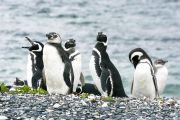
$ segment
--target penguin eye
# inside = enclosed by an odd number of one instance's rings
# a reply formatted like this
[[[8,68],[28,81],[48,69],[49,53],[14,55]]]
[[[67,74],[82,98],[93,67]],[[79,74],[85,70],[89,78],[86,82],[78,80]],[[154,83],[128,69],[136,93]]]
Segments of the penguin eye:
[[[57,38],[58,37],[57,34],[54,34],[54,38]]]
[[[39,48],[39,46],[35,44],[35,45],[32,46],[28,49],[31,51],[40,49]]]

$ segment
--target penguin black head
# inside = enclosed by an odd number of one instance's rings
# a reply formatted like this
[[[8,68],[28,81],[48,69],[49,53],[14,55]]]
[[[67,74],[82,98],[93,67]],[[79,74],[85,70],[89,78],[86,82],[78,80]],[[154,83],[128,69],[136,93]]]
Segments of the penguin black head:
[[[99,42],[104,43],[102,44],[107,45],[107,37],[104,33],[103,35],[103,32],[98,32],[98,34],[96,40]]]
[[[70,40],[66,41],[65,46],[66,49],[68,49],[76,46],[76,41],[73,39],[68,39]]]
[[[141,48],[136,48],[132,50],[131,50],[129,54],[129,59],[130,61],[134,66],[135,69],[137,65],[141,59],[148,59],[152,65],[152,62],[150,58],[146,52]]]
[[[31,46],[27,47],[23,47],[21,48],[26,48],[30,51],[35,52],[42,52],[44,45],[40,42],[36,41],[32,41],[30,38],[26,37],[25,36],[26,40],[28,40],[30,42]]]
[[[158,59],[154,61],[155,68],[156,67],[160,67],[164,65],[165,65],[165,63],[169,62],[167,61],[162,59]]]
[[[51,33],[46,34],[47,39],[48,37],[48,42],[51,43],[61,43],[62,39],[61,41],[60,35],[54,32],[49,32]]]

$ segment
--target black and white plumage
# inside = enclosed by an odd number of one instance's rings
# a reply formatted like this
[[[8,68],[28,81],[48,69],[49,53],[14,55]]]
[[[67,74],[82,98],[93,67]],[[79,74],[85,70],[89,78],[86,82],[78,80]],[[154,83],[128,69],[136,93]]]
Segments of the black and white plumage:
[[[92,56],[90,62],[90,69],[94,82],[102,96],[106,96],[123,97],[127,97],[127,96],[124,90],[120,75],[118,71],[114,65],[111,61],[107,52],[106,53],[107,45],[107,39],[106,35],[105,35],[101,32],[99,32],[97,36],[97,42],[94,48],[93,47]]]
[[[27,39],[31,45],[32,46],[26,47],[21,47],[23,48],[27,48],[29,51],[28,57],[27,70],[27,80],[28,86],[29,86],[35,89],[39,88],[39,87],[44,89],[45,91],[46,89],[46,85],[44,77],[43,78],[44,74],[43,69],[44,67],[42,58],[43,54],[43,49],[44,45],[40,42],[36,41],[32,41],[30,38],[26,37],[26,41]]]
[[[150,98],[152,99],[158,96],[159,95],[158,90],[157,83],[156,79],[152,62],[150,58],[146,52],[142,49],[141,48],[137,48],[130,51],[129,55],[129,59],[132,64],[133,64],[135,69],[134,74],[133,82],[132,83],[131,92],[133,96],[137,97],[141,97],[145,96]]]
[[[50,94],[54,93],[67,95],[66,94],[72,93],[73,86],[74,76],[72,65],[67,53],[62,46],[61,42],[62,42],[60,35],[54,32],[53,32],[46,34],[46,38],[47,36],[48,40],[44,47],[43,52],[43,59],[45,75],[47,88],[47,90]]]
[[[154,61],[155,76],[156,76],[158,88],[160,94],[162,94],[165,88],[167,79],[168,77],[168,70],[165,64],[169,61],[167,61],[162,59],[158,59]]]
[[[89,83],[85,83],[82,87],[82,93],[85,93],[92,94],[100,96],[101,94],[95,84]]]
[[[81,55],[79,51],[75,49],[77,48],[75,48],[76,46],[76,41],[73,39],[69,39],[69,40],[65,42],[65,49],[67,52],[69,56],[69,58],[71,61],[74,72],[74,79],[73,88],[73,92],[81,93],[80,92],[82,91],[82,87],[84,84],[84,75],[83,77],[81,66],[82,66],[81,63]]]

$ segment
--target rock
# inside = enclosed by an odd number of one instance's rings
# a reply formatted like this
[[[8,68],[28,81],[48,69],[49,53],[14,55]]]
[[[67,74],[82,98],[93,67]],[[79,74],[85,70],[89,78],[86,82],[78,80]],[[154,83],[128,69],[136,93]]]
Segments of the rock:
[[[58,108],[61,106],[60,104],[56,103],[53,105],[53,108],[57,109]]]
[[[106,102],[105,101],[102,105],[102,107],[108,107],[108,103]]]
[[[87,103],[83,100],[81,100],[81,104],[84,106],[87,106]]]
[[[114,102],[105,102],[101,100],[101,97],[92,95],[88,98],[80,98],[79,96],[71,95],[41,95],[21,94],[23,95],[16,94],[12,95],[6,94],[2,94],[4,95],[0,95],[1,102],[0,109],[0,116],[6,117],[6,119],[30,119],[34,120],[37,119],[41,120],[46,119],[59,119],[57,118],[66,119],[122,119],[148,119],[146,120],[155,119],[161,119],[165,118],[170,119],[176,119],[180,117],[180,110],[179,112],[180,105],[180,101],[173,98],[161,98],[162,103],[160,105],[158,100],[154,100],[134,98],[113,98]],[[92,102],[93,99],[96,102]],[[91,101],[88,100],[91,99]]]
[[[1,116],[0,114],[0,120],[6,120],[9,119],[5,116]]]
[[[54,118],[50,118],[47,120],[54,120]]]

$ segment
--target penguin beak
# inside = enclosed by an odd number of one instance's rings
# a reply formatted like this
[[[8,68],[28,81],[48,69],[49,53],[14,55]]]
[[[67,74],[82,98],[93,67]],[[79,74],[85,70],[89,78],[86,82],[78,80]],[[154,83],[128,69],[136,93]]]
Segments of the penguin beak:
[[[52,37],[52,35],[48,34],[46,34],[46,37],[49,39],[53,38]]]
[[[23,47],[21,48],[29,49],[31,47]]]
[[[26,37],[25,37],[31,44],[33,47],[34,43],[30,38]]]
[[[30,38],[26,37],[25,36],[26,40],[28,40],[33,47],[34,43]],[[24,47],[24,46],[21,48],[29,49],[31,47]]]
[[[164,63],[165,64],[169,61],[165,60]]]

